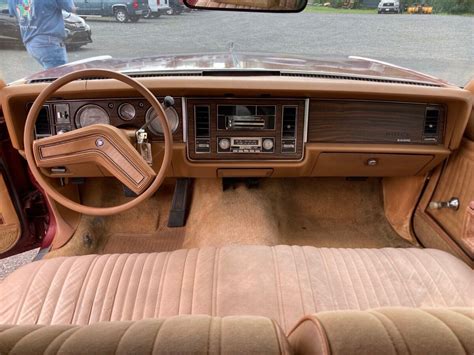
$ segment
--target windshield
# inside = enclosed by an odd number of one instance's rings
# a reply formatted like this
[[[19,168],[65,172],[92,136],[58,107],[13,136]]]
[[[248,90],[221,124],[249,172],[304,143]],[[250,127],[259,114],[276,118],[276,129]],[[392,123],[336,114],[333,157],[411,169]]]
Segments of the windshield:
[[[124,59],[119,69],[126,71],[128,59],[161,56],[168,56],[166,69],[172,70],[171,57],[180,54],[210,55],[218,53],[255,54],[277,58],[289,68],[291,63],[305,58],[326,63],[340,63],[325,66],[327,71],[333,72],[352,56],[363,57],[403,67],[429,75],[462,87],[474,75],[474,4],[468,0],[435,0],[421,4],[412,2],[382,2],[375,0],[324,0],[309,2],[305,10],[299,13],[260,13],[190,10],[177,0],[153,0],[113,1],[123,5],[114,8],[109,0],[76,0],[69,10],[67,0],[53,1],[65,5],[61,20],[41,19],[41,15],[32,11],[35,0],[10,0],[18,16],[11,16],[7,0],[0,0],[2,15],[0,29],[1,50],[0,75],[8,82],[27,77],[48,67],[55,67],[60,61],[42,62],[47,44],[64,46],[68,63],[99,56],[110,56],[115,59]],[[37,31],[25,42],[25,31],[35,32],[30,26],[51,30],[47,37]],[[188,69],[197,68],[206,60],[195,56]],[[247,61],[246,69],[263,69],[257,61]],[[302,68],[295,65],[293,69],[320,71],[323,66]],[[377,63],[371,62],[360,74],[370,74],[366,69],[376,69]],[[187,62],[181,62],[180,70],[186,69]],[[141,70],[137,64],[128,70]],[[28,30],[22,19],[28,18]],[[148,65],[146,70],[153,71],[153,65]],[[386,70],[379,75],[390,76]],[[56,43],[62,32],[65,36]],[[357,75],[357,69],[350,72]]]

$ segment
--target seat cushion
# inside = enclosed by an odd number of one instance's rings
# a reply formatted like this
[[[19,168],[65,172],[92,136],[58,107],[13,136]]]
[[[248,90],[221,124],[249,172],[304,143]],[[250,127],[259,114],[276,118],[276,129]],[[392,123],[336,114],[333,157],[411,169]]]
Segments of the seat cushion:
[[[165,253],[139,254],[92,255],[45,260],[28,264],[10,275],[0,285],[0,324],[75,324],[82,325],[104,321],[119,321],[169,317],[179,315],[202,314],[214,316],[251,315],[275,319],[286,332],[304,315],[325,311],[350,309],[359,310],[390,306],[421,307],[473,307],[474,272],[461,261],[443,251],[424,249],[319,249],[313,247],[283,246],[229,246],[222,248],[210,248],[183,250]]]
[[[267,318],[242,316],[238,317],[213,318],[209,316],[178,316],[165,319],[153,319],[137,321],[117,322],[103,322],[85,326],[69,325],[0,325],[0,354],[161,354],[230,354],[234,353],[251,354],[287,354],[291,353],[286,337],[280,328],[271,320]]]
[[[289,341],[295,353],[300,354],[352,354],[361,353],[361,348],[365,354],[463,354],[474,354],[474,312],[473,308],[447,309],[382,308],[368,311],[343,311],[323,312],[303,318],[289,335]]]

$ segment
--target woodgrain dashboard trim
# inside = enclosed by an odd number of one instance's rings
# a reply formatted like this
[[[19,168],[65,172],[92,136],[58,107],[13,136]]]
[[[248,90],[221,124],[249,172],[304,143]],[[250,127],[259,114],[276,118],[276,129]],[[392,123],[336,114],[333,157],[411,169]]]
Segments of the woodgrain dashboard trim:
[[[316,143],[337,143],[398,144],[415,144],[442,145],[445,132],[445,123],[446,109],[444,105],[425,103],[419,103],[392,101],[321,99],[313,99],[310,105],[310,115],[308,133],[308,141]],[[437,133],[425,137],[424,128],[427,109],[439,110],[438,127]]]

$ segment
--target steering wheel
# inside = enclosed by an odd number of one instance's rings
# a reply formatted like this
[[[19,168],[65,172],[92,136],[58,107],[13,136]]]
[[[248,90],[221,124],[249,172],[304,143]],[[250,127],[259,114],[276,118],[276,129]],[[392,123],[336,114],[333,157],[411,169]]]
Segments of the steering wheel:
[[[48,196],[58,203],[74,211],[87,215],[104,216],[123,212],[136,206],[153,195],[161,185],[165,177],[166,171],[171,163],[172,141],[172,134],[163,108],[155,96],[141,83],[125,75],[112,71],[100,69],[84,69],[67,74],[57,79],[45,88],[35,100],[27,116],[24,132],[24,147],[27,162],[32,174]],[[110,125],[97,124],[73,130],[69,132],[35,140],[33,134],[38,115],[44,104],[58,89],[75,80],[86,79],[91,77],[109,78],[117,80],[130,86],[143,96],[151,105],[156,112],[164,133],[164,154],[161,166],[157,173],[153,170],[130,142],[129,138],[119,129]],[[93,163],[101,169],[106,170],[137,194],[136,198],[123,204],[111,207],[93,207],[80,204],[64,196],[57,189],[42,173],[41,169],[88,163]]]

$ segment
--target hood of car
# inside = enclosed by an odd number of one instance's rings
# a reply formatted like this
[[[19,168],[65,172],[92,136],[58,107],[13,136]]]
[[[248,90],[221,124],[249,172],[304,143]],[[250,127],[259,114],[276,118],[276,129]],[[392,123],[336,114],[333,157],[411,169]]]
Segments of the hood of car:
[[[83,69],[107,69],[121,72],[134,76],[163,76],[181,74],[210,76],[223,75],[266,75],[305,76],[338,79],[351,79],[355,80],[368,79],[406,82],[430,85],[449,85],[445,81],[431,76],[376,60],[359,57],[349,57],[341,59],[317,59],[292,55],[243,53],[230,52],[224,53],[176,55],[159,56],[129,59],[115,59],[109,56],[97,57],[70,63],[66,65],[37,73],[26,78],[27,82],[49,81],[71,72]]]

